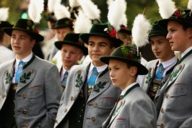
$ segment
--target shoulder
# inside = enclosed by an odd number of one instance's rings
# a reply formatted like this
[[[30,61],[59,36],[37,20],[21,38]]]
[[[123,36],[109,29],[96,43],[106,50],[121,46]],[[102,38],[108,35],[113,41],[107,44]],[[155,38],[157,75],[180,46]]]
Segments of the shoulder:
[[[148,69],[156,66],[156,65],[159,60],[157,59],[153,60],[152,60],[146,63],[146,68]]]
[[[43,65],[44,66],[49,66],[47,67],[51,66],[49,67],[56,66],[54,64],[46,60],[40,58],[36,56],[35,57],[35,61],[34,59],[35,63],[39,63]],[[39,64],[39,66],[40,66],[40,65]]]
[[[89,66],[89,64],[78,64],[80,65],[75,65],[71,67],[70,72],[74,72],[75,70],[75,72],[83,70],[86,70]]]
[[[11,60],[10,60],[0,64],[0,69],[2,69],[6,67],[12,66],[14,61],[14,59],[13,59]]]
[[[134,97],[135,101],[140,101],[145,100],[143,101],[148,100],[150,100],[149,96],[148,96],[144,90],[140,87],[138,87],[134,89],[130,92],[130,96],[135,97],[135,99]]]
[[[31,67],[38,68],[36,69],[48,71],[51,69],[53,69],[58,70],[57,66],[46,60],[40,58],[36,56],[34,60],[31,65]]]

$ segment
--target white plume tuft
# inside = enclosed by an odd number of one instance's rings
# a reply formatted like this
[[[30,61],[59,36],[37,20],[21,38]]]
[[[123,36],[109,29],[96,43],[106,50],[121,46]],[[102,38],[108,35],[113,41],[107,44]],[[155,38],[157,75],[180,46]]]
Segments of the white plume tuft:
[[[68,9],[68,8],[63,5],[59,4],[58,3],[55,7],[54,12],[56,19],[58,20],[62,18],[70,18],[70,13]]]
[[[192,0],[189,0],[188,3],[187,8],[191,10],[192,12]]]
[[[69,6],[72,8],[80,6],[79,0],[69,0]]]
[[[115,0],[114,2],[113,0],[109,7],[108,18],[108,20],[111,26],[112,25],[116,30],[116,31],[120,30],[120,25],[125,24],[124,22],[127,20],[125,20],[126,16],[125,14],[126,10],[126,1],[124,0]],[[127,26],[126,24],[125,26]]]
[[[123,17],[121,25],[127,26],[128,20],[126,14],[124,14]]]
[[[0,21],[7,21],[9,13],[9,8],[0,8]]]
[[[107,2],[108,8],[114,0],[107,0]]]
[[[90,30],[92,26],[91,20],[84,14],[82,10],[79,10],[79,13],[77,17],[76,18],[76,19],[74,23],[74,32],[77,33],[89,33]]]
[[[169,18],[176,10],[177,9],[175,5],[175,4],[176,3],[171,0],[156,0],[157,3],[159,7],[159,12],[162,18],[165,19]]]
[[[100,11],[96,5],[90,0],[81,0],[80,3],[81,7],[83,10],[85,14],[85,16],[86,14],[88,18],[93,20],[94,19],[100,19]]]
[[[37,0],[39,1],[35,0],[30,0],[30,2],[28,8],[28,13],[29,17],[33,22],[38,23],[40,22],[41,18],[41,13],[43,12],[44,8],[44,0]]]
[[[61,3],[61,0],[48,0],[48,5],[47,3],[48,7],[48,11],[50,12],[54,12],[54,11],[56,5]]]
[[[133,43],[135,43],[137,47],[141,47],[147,44],[148,42],[148,36],[149,32],[151,29],[151,25],[149,21],[145,18],[143,14],[138,14],[140,15],[137,15],[133,23],[132,34],[133,39]]]

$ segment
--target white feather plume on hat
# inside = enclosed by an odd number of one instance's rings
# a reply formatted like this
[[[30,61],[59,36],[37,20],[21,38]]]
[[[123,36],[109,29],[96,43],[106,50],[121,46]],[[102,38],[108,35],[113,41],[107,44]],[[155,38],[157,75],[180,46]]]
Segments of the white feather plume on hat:
[[[58,3],[55,5],[54,13],[57,20],[61,19],[62,18],[70,18],[70,13],[67,7]]]
[[[61,3],[61,0],[48,0],[48,5],[47,3],[48,7],[48,11],[50,12],[54,12],[54,11],[56,5]]]
[[[108,8],[114,0],[107,0],[107,2]]]
[[[188,3],[187,8],[191,10],[192,12],[192,0],[189,0]]]
[[[120,30],[120,27],[123,23],[123,25],[125,24],[126,27],[127,25],[128,24],[123,22],[127,21],[125,20],[126,18],[125,11],[126,13],[126,1],[124,0],[114,0],[116,1],[111,1],[113,2],[109,5],[109,9],[107,17],[110,24],[111,25],[115,28],[116,31]]]
[[[28,13],[29,17],[33,22],[38,23],[39,23],[39,22],[41,19],[41,13],[43,12],[44,8],[44,0],[37,0],[39,1],[35,0],[30,0],[30,2],[28,8]]]
[[[80,6],[79,0],[69,0],[69,6],[72,8]]]
[[[93,20],[96,19],[100,19],[100,11],[98,7],[90,0],[81,0],[80,3],[80,5],[83,10],[85,14],[85,16],[86,14],[88,18]]]
[[[148,42],[148,36],[149,32],[151,29],[151,25],[149,21],[147,20],[143,14],[138,14],[135,19],[133,23],[132,34],[133,39],[133,43],[135,43],[137,47],[141,47],[146,45]]]
[[[91,20],[84,14],[82,10],[79,10],[79,13],[77,17],[76,18],[76,19],[74,23],[74,32],[77,33],[89,33],[90,30],[92,26]]]
[[[159,7],[159,12],[162,18],[165,19],[169,18],[177,9],[174,2],[171,0],[156,0],[157,3]]]
[[[9,8],[0,8],[0,21],[7,21],[9,12]]]

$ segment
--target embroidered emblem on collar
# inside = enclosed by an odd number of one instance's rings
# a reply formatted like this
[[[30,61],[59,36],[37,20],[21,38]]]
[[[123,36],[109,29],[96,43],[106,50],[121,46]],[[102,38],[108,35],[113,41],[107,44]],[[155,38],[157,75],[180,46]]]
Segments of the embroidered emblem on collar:
[[[81,75],[81,71],[76,72],[79,74],[77,74],[76,85],[74,86],[79,87],[83,84],[82,76]]]
[[[21,76],[20,81],[22,83],[26,83],[27,80],[29,80],[32,73],[32,71],[28,71],[30,72],[25,73]]]
[[[107,82],[100,82],[95,85],[93,90],[97,92],[101,92],[100,91],[101,88],[102,90]]]
[[[10,84],[12,80],[12,77],[10,73],[8,72],[6,72],[6,76],[5,80],[6,84]]]
[[[152,76],[152,68],[150,68],[148,74],[147,74],[145,83],[148,84],[149,82],[150,80],[151,82]]]

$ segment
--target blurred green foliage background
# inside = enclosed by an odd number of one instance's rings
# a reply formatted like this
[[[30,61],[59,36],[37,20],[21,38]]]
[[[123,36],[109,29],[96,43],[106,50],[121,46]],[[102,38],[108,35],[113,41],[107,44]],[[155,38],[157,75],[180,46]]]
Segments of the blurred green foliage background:
[[[148,19],[152,22],[156,20],[160,19],[160,14],[159,16],[158,8],[157,4],[155,0],[126,0],[127,2],[127,10],[126,15],[127,13],[128,25],[131,29],[134,18],[138,15],[136,14],[143,13],[144,13],[147,19]],[[1,0],[0,3],[0,7],[9,7],[9,17],[8,21],[9,21],[13,24],[15,23],[20,16],[25,7],[26,6],[22,3],[26,3],[24,2],[28,0]],[[106,22],[107,20],[108,6],[107,8],[106,0],[93,0],[94,3],[98,6],[101,11],[101,21]],[[175,5],[179,8],[185,9],[187,6],[188,0],[172,0],[177,4]],[[39,26],[45,27],[45,20],[44,22],[42,18],[41,25]],[[67,0],[63,0],[62,3],[66,5],[68,5],[68,1]]]

